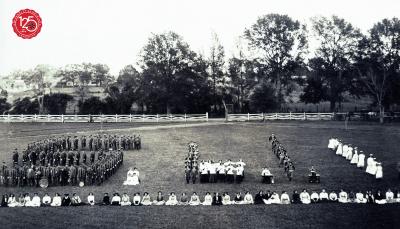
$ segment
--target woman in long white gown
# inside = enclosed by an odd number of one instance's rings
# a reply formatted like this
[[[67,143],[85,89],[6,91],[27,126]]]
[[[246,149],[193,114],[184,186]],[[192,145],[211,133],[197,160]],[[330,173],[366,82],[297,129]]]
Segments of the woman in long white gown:
[[[130,168],[127,174],[127,179],[124,183],[124,185],[138,185],[140,183],[139,176],[139,172],[136,167],[135,169],[134,167],[134,169]]]
[[[376,163],[376,179],[382,179],[383,177],[383,169],[381,163]]]
[[[358,162],[358,157],[359,159],[358,154],[358,152],[357,147],[355,147],[353,156],[352,157],[351,162],[349,163],[353,164],[357,164]]]

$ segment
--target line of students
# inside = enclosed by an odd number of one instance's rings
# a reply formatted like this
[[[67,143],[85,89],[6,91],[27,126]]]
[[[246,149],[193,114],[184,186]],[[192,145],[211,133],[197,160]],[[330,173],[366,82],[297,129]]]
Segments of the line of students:
[[[182,193],[179,198],[173,191],[165,199],[161,190],[154,199],[146,192],[142,195],[136,192],[132,198],[125,192],[122,196],[115,192],[112,197],[105,193],[101,201],[97,202],[92,192],[87,197],[87,201],[83,202],[79,196],[74,192],[71,198],[67,193],[62,197],[57,192],[52,199],[47,193],[41,199],[38,194],[34,193],[32,199],[28,193],[22,194],[17,198],[12,194],[2,196],[1,207],[41,207],[46,206],[50,207],[67,206],[98,205],[129,206],[170,205],[188,205],[192,206],[205,205],[231,205],[254,204],[300,204],[323,203],[374,203],[378,204],[395,203],[400,203],[400,190],[394,193],[389,189],[385,192],[378,190],[373,194],[371,190],[364,193],[360,191],[356,193],[352,191],[348,193],[343,190],[337,193],[333,191],[329,193],[324,189],[320,192],[312,191],[311,194],[304,189],[301,193],[294,191],[291,197],[285,190],[280,195],[276,192],[266,192],[260,191],[254,197],[247,191],[244,195],[239,192],[231,197],[227,192],[221,194],[217,192],[212,195],[208,191],[202,199],[195,191],[190,197],[186,193]]]

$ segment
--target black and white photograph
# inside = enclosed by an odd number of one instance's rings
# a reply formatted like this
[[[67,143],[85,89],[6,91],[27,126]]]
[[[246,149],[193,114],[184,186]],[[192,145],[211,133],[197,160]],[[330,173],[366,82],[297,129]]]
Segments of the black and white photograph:
[[[0,229],[71,228],[195,228],[242,229],[291,228],[400,228],[400,70],[400,0],[163,0],[0,0]]]

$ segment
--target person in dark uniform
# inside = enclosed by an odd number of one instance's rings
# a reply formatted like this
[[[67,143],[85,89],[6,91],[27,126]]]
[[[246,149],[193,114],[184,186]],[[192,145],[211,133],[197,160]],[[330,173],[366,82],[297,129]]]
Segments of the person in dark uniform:
[[[15,165],[13,166],[18,165],[19,155],[16,147],[15,150],[13,152],[13,157],[12,155],[13,161],[13,165]]]
[[[108,193],[105,193],[104,195],[102,204],[105,205],[110,205],[110,196],[109,198]]]
[[[61,206],[71,206],[71,198],[70,200],[69,194],[64,194],[64,196],[62,200]]]
[[[217,192],[215,193],[214,194],[212,201],[212,205],[217,206],[223,205],[222,204],[222,196]]]

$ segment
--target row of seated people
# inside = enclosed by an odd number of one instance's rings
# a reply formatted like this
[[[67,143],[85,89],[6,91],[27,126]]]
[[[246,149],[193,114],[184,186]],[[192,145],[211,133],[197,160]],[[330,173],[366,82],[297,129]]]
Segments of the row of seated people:
[[[173,205],[189,205],[193,206],[200,205],[229,205],[252,204],[299,204],[322,203],[374,203],[378,204],[395,203],[400,203],[400,191],[394,193],[389,189],[384,193],[378,189],[373,195],[372,191],[367,191],[365,194],[361,191],[356,193],[352,192],[347,193],[343,189],[338,193],[333,191],[329,193],[324,189],[319,193],[313,190],[311,194],[304,189],[301,193],[294,191],[291,198],[287,192],[283,191],[280,195],[276,192],[265,192],[261,191],[253,197],[248,191],[243,195],[239,192],[231,197],[227,192],[221,194],[217,192],[212,195],[209,191],[205,194],[204,198],[200,198],[195,191],[190,197],[186,193],[182,193],[179,198],[173,191],[165,199],[161,190],[154,199],[146,192],[142,195],[135,193],[132,198],[125,192],[122,196],[115,192],[112,197],[105,193],[101,201],[97,202],[92,192],[87,197],[87,202],[83,202],[79,196],[74,193],[71,198],[67,193],[62,197],[57,193],[52,199],[47,193],[41,199],[36,192],[31,199],[29,193],[22,194],[17,198],[12,194],[3,196],[1,204],[2,207],[23,207],[60,206],[102,205],[124,206]]]

